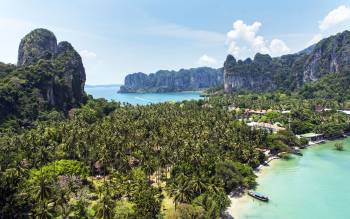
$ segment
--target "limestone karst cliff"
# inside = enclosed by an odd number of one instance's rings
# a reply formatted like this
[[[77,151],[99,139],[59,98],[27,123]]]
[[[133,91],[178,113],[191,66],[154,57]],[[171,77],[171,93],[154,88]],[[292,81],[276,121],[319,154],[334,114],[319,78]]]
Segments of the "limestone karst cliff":
[[[307,82],[316,81],[325,76],[332,73],[346,74],[350,69],[350,31],[343,32],[322,40],[318,43],[307,49],[299,53],[273,58],[268,55],[256,54],[253,60],[249,59],[242,61],[237,61],[232,55],[228,55],[224,65],[224,84],[225,92],[232,92],[241,90],[264,91],[270,91],[278,89],[285,90],[294,90],[300,87]]]
[[[81,58],[70,43],[64,42],[57,43],[56,37],[51,31],[44,29],[35,29],[24,37],[20,43],[18,51],[18,59],[17,66],[4,64],[0,65],[0,122],[11,116],[29,119],[34,119],[42,112],[48,110],[57,110],[66,113],[71,109],[85,102],[86,96],[84,88],[86,78],[85,71]]]
[[[130,74],[126,76],[124,86],[121,87],[119,92],[125,93],[130,92],[166,92],[187,91],[191,91],[198,90],[220,86],[223,84],[223,74],[222,69],[216,69],[205,67],[199,67],[201,68],[183,69],[176,71],[172,71],[162,70],[148,75],[144,73],[138,73]]]

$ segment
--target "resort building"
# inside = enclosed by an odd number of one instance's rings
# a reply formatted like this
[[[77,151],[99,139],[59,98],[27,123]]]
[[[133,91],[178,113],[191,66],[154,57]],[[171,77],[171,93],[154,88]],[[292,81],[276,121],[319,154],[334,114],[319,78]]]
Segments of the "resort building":
[[[231,111],[235,111],[236,109],[240,109],[234,106],[236,105],[233,104],[229,106],[228,105],[228,110]]]
[[[323,112],[331,111],[333,109],[328,108],[318,105],[315,107],[315,111],[320,113]]]
[[[305,133],[307,134],[297,135],[297,137],[302,138],[306,138],[309,142],[309,144],[313,144],[320,143],[324,141],[324,136],[323,134],[309,133]]]
[[[245,109],[245,114],[250,115],[256,114],[257,115],[263,115],[267,113],[267,110],[257,110],[249,109]]]
[[[285,130],[285,128],[281,127],[276,124],[265,123],[259,122],[251,122],[246,124],[249,126],[257,129],[261,129],[266,130],[273,133],[277,133],[279,131]]]
[[[291,110],[284,110],[280,112],[283,114],[287,114],[291,113]]]
[[[350,115],[350,110],[338,110],[338,112],[341,112],[347,114],[345,115]]]
[[[210,104],[206,103],[203,105],[202,104],[202,108],[206,108],[209,109],[214,107]]]

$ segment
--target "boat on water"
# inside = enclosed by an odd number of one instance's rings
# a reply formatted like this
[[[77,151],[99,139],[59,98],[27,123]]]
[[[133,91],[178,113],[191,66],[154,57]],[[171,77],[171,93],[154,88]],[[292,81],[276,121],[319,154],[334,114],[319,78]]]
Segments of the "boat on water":
[[[294,147],[292,151],[292,153],[299,156],[303,156],[303,155],[298,147]]]
[[[295,151],[292,153],[299,156],[303,156],[303,154],[299,151]]]
[[[262,201],[268,202],[269,200],[270,199],[266,196],[254,191],[249,191],[248,194],[249,195],[252,197]]]

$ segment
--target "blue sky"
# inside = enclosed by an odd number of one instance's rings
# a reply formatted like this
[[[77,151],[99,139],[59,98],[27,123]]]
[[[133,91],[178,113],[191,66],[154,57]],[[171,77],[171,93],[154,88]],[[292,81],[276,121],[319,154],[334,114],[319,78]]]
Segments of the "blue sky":
[[[239,58],[253,57],[256,52],[268,53],[274,56],[296,52],[324,37],[350,28],[350,1],[334,0],[239,0],[186,0],[117,0],[113,1],[71,0],[49,1],[29,0],[25,1],[9,0],[5,1],[0,0],[1,9],[0,20],[0,60],[9,63],[16,63],[18,46],[21,38],[31,30],[40,27],[47,28],[54,32],[59,41],[65,40],[70,42],[82,56],[87,75],[87,84],[105,84],[122,83],[126,74],[137,72],[154,72],[160,69],[175,69],[203,66],[221,67],[227,54],[230,53]]]

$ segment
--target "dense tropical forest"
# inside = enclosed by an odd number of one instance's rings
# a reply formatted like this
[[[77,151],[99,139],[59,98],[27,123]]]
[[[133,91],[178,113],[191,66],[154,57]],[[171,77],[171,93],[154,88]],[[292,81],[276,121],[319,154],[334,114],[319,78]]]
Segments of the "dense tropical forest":
[[[168,103],[145,106],[120,105],[119,103],[109,103],[103,100],[91,100],[88,104],[75,112],[71,119],[63,121],[55,117],[48,121],[38,123],[35,128],[17,133],[6,133],[1,136],[1,192],[6,195],[1,197],[2,215],[6,217],[14,216],[35,215],[42,217],[58,216],[115,218],[132,217],[154,218],[162,215],[161,204],[164,198],[172,198],[179,214],[187,212],[208,217],[217,217],[229,204],[226,193],[239,186],[249,187],[254,185],[255,177],[251,169],[264,160],[264,156],[256,148],[270,146],[265,142],[269,135],[263,132],[252,130],[235,119],[235,115],[221,108],[207,109],[202,107],[202,102]]]
[[[209,90],[206,98],[197,101],[169,102],[142,106],[91,98],[84,93],[85,71],[80,56],[68,42],[58,43],[52,32],[44,29],[36,29],[23,38],[20,45],[18,65],[0,64],[0,218],[220,218],[230,204],[229,194],[240,192],[256,186],[254,169],[267,160],[266,150],[272,155],[287,155],[296,147],[304,146],[308,141],[295,135],[311,132],[323,133],[326,138],[338,138],[350,130],[348,115],[340,110],[350,108],[348,74],[344,72],[331,74],[317,81],[307,83],[296,91],[279,91],[259,93],[241,91],[229,94],[223,92],[223,87]],[[273,132],[248,126],[248,121],[277,125],[280,131]]]
[[[230,204],[227,194],[239,188],[250,188],[255,186],[255,176],[253,170],[266,159],[261,149],[269,149],[276,154],[282,151],[290,151],[291,147],[306,144],[293,134],[315,131],[323,132],[330,137],[339,135],[349,130],[349,118],[343,113],[334,110],[349,104],[315,99],[308,100],[298,98],[285,93],[267,93],[263,94],[243,93],[231,95],[217,95],[205,100],[135,106],[90,98],[87,104],[71,113],[66,120],[61,113],[54,111],[48,113],[45,120],[35,122],[35,127],[28,129],[6,129],[0,137],[1,171],[1,216],[5,218],[34,216],[40,218],[62,217],[67,218],[155,218],[159,217],[172,218],[218,218]],[[262,130],[252,129],[245,124],[244,108],[259,109],[267,109],[267,114],[253,116],[254,121],[279,122],[290,129],[276,133],[269,133]],[[328,107],[332,110],[319,112],[314,109],[319,106]],[[290,114],[282,114],[277,110],[291,110]],[[232,105],[236,106],[234,110],[227,109]]]

